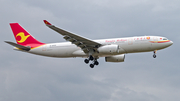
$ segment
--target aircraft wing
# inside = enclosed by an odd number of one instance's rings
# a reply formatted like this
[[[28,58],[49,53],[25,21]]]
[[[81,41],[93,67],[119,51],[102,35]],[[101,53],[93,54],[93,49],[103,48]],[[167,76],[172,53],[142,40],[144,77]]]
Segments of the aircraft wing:
[[[92,50],[95,50],[103,44],[101,44],[99,43],[89,39],[83,37],[72,33],[68,32],[53,25],[48,22],[49,21],[44,20],[44,22],[47,26],[60,34],[64,36],[63,38],[68,41],[69,41],[73,44],[74,44],[79,47],[86,53],[87,53]]]

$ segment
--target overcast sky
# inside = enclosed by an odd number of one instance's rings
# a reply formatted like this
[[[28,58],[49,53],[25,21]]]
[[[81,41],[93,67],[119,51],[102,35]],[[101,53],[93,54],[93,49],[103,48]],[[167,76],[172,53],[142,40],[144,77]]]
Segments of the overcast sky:
[[[180,101],[180,68],[179,64],[180,36],[180,0],[70,0],[72,1],[64,0],[0,0],[0,48],[0,101]],[[34,55],[13,50],[13,47],[3,42],[6,41],[11,41],[15,42],[9,23],[14,22],[18,22],[35,37],[40,41],[45,43],[56,42],[64,42],[65,40],[59,34],[45,26],[43,21],[45,19],[57,26],[66,30],[91,39],[97,39],[151,35],[164,36],[173,41],[173,45],[163,50],[158,50],[156,59],[152,58],[153,52],[144,53],[126,54],[126,58],[124,63],[106,63],[103,57],[99,59],[100,64],[93,69],[86,65],[83,58],[68,58],[64,59],[60,58],[53,58]]]

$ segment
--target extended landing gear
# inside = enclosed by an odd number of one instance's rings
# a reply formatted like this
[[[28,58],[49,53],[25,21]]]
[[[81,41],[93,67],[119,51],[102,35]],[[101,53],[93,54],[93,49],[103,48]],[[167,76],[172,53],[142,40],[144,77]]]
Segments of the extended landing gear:
[[[99,62],[97,60],[93,60],[95,61],[91,64],[90,65],[91,68],[94,68],[95,65],[99,65]]]
[[[99,62],[96,60],[94,63],[94,65],[99,65]]]
[[[156,54],[154,54],[153,57],[156,58]]]
[[[89,61],[93,61],[94,62],[89,65],[91,66],[89,67],[94,68],[95,65],[99,65],[99,61],[98,63],[97,58],[94,58],[94,57],[90,55],[89,58],[84,60],[84,61],[87,65],[89,62]]]
[[[90,58],[84,60],[85,63],[88,64],[90,60],[92,60],[90,61],[94,60],[93,56],[88,57]]]
[[[94,64],[90,64],[90,67],[93,68],[94,68]]]
[[[157,50],[156,50],[152,53],[154,53],[153,56],[153,58],[156,58],[156,54]]]
[[[88,61],[90,60],[86,59],[83,61],[87,64],[90,62]]]

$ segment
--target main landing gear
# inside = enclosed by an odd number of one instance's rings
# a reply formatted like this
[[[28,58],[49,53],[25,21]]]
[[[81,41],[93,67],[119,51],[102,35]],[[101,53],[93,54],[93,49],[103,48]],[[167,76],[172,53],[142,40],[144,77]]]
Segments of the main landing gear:
[[[154,55],[153,53],[153,58],[156,58],[156,54],[157,50],[155,50],[153,51]]]
[[[99,61],[98,63],[97,58],[95,58],[91,55],[90,54],[89,58],[84,60],[84,61],[87,65],[89,62],[89,61],[93,61],[90,65],[91,68],[94,68],[95,65],[99,65]]]

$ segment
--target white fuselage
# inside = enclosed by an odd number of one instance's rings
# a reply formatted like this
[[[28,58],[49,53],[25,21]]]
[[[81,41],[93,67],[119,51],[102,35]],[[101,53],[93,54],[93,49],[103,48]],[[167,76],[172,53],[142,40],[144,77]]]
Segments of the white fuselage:
[[[92,40],[94,41],[104,45],[112,45],[114,44],[119,45],[119,52],[117,53],[108,53],[110,54],[96,53],[98,52],[91,54],[94,56],[102,57],[115,55],[122,54],[130,53],[143,52],[147,52],[151,51],[158,50],[165,48],[171,45],[172,45],[173,42],[166,39],[166,38],[158,36],[142,36],[138,37],[134,37],[118,38],[108,39],[96,40]],[[84,53],[84,51],[79,47],[75,45],[70,42],[65,42],[61,43],[54,43],[46,44],[36,48],[32,49],[29,51],[28,52],[33,54],[45,56],[54,57],[58,57],[62,58],[69,57],[88,57],[88,54]]]

